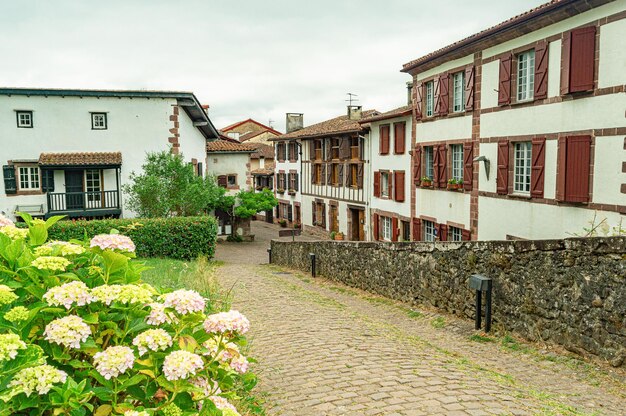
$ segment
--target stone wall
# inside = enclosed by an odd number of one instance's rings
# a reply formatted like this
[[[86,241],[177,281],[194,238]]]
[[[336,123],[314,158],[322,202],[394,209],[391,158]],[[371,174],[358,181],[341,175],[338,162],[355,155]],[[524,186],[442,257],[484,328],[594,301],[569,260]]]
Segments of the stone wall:
[[[333,280],[391,298],[417,305],[428,305],[459,316],[474,318],[475,293],[468,288],[469,275],[479,273],[493,278],[493,315],[495,327],[518,334],[528,339],[556,343],[582,355],[593,354],[608,360],[615,366],[621,366],[626,358],[626,237],[528,241],[481,241],[457,243],[397,243],[324,241],[320,242],[286,242],[272,241],[272,263],[306,271],[310,270],[309,252],[317,255],[317,273]]]

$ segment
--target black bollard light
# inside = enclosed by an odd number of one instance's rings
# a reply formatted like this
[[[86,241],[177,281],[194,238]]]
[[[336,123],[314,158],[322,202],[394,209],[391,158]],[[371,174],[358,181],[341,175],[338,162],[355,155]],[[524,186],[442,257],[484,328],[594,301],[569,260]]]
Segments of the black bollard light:
[[[272,249],[270,248],[268,248],[267,251],[269,259],[269,264],[273,263],[272,262]]]
[[[310,260],[311,264],[311,275],[312,277],[316,277],[316,257],[315,253],[309,253]]]
[[[491,327],[492,301],[492,279],[482,275],[476,274],[470,276],[469,286],[476,291],[476,304],[475,329],[479,330],[481,326],[482,300],[482,292],[486,291],[485,320],[485,332],[490,332]]]

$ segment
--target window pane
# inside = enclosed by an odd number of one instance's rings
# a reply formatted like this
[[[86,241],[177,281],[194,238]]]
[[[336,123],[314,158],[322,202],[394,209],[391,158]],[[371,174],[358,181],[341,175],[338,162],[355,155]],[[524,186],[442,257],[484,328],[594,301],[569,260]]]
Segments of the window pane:
[[[514,190],[517,192],[526,193],[530,193],[531,159],[532,147],[530,142],[519,142],[515,144],[515,157],[514,180]]]

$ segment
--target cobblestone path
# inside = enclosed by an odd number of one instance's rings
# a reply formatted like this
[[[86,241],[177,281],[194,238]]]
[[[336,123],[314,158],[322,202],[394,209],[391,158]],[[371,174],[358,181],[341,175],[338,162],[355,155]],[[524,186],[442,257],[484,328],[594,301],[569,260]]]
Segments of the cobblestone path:
[[[626,414],[626,395],[623,373],[616,373],[552,354],[545,355],[532,351],[510,351],[527,348],[514,342],[510,348],[502,348],[500,339],[482,343],[471,340],[472,323],[426,311],[412,311],[405,306],[321,279],[312,279],[304,274],[258,263],[267,262],[267,242],[261,240],[252,244],[223,244],[218,247],[217,258],[226,263],[217,270],[222,285],[235,288],[234,307],[239,308],[252,322],[250,353],[260,362],[253,367],[260,379],[259,390],[268,393],[269,415],[610,415]]]

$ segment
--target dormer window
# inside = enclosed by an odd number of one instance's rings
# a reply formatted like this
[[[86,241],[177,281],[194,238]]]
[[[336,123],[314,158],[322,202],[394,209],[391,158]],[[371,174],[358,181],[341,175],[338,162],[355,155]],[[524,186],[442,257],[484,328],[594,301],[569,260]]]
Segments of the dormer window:
[[[92,125],[92,130],[103,130],[107,129],[107,114],[105,113],[97,113],[93,112],[95,113],[91,113]]]
[[[33,112],[31,111],[16,111],[17,123],[17,127],[20,128],[32,128],[33,126]]]

